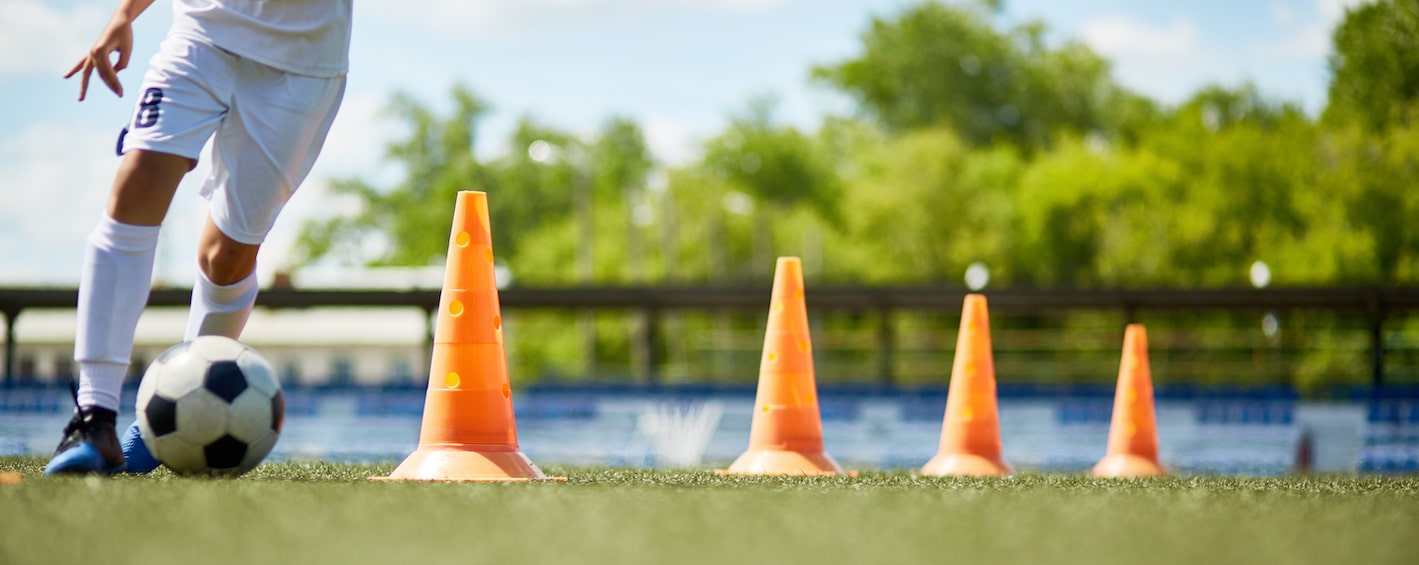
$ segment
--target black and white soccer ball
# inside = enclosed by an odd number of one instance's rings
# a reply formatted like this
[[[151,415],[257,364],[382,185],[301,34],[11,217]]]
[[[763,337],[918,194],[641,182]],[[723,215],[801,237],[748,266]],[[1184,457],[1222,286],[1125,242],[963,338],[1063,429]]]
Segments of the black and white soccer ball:
[[[277,374],[272,365],[255,350],[230,338],[218,336],[204,336],[169,348],[149,366],[140,385],[137,398],[137,419],[143,441],[154,457],[174,472],[185,475],[238,476],[254,468],[270,453],[280,434],[284,412],[284,400]]]

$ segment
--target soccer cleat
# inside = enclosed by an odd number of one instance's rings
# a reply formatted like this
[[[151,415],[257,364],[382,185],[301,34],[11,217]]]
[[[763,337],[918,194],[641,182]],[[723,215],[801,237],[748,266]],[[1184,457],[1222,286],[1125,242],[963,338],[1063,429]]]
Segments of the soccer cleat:
[[[120,441],[122,452],[126,461],[126,473],[145,474],[154,470],[161,464],[152,454],[143,441],[138,423],[136,421],[127,428]]]
[[[45,475],[68,474],[86,474],[93,473],[112,474],[124,471],[125,461],[115,430],[116,412],[99,407],[83,407],[78,409],[64,430],[64,437],[45,469]]]

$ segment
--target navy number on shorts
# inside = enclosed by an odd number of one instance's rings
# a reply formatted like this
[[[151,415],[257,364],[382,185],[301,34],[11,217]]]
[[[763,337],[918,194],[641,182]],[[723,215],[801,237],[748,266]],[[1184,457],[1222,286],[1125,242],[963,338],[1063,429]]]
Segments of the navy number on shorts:
[[[139,107],[135,121],[135,127],[140,128],[150,127],[156,124],[159,118],[160,112],[160,104],[163,99],[163,91],[159,88],[148,88],[144,93],[139,105]]]

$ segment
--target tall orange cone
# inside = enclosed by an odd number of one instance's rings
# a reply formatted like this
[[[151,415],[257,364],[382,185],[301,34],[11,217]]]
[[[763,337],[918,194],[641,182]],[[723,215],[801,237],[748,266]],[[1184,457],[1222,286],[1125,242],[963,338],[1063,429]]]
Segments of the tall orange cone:
[[[1012,470],[1002,459],[995,377],[986,297],[972,293],[965,298],[938,454],[925,464],[921,471],[925,475],[977,476],[996,476],[1009,474]]]
[[[1162,475],[1166,474],[1158,459],[1158,442],[1153,392],[1147,347],[1146,331],[1142,324],[1131,324],[1127,327],[1111,422],[1110,433],[1106,455],[1091,471],[1095,477],[1136,477]]]
[[[484,192],[462,191],[458,192],[435,333],[429,381],[418,448],[385,480],[476,481],[548,480],[547,476],[521,452],[518,445],[504,347],[487,200]]]
[[[777,263],[748,450],[731,465],[725,474],[796,475],[841,475],[844,470],[824,451],[821,423],[806,310],[803,279],[800,258],[780,257]]]

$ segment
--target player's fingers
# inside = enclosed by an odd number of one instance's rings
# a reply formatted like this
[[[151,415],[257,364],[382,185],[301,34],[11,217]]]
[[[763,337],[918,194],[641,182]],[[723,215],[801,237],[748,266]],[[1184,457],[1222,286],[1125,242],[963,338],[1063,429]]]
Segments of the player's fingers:
[[[116,72],[127,68],[131,53],[129,49],[120,48],[118,51],[119,53],[119,57],[117,62],[113,67]]]
[[[62,77],[66,79],[71,78],[75,74],[81,70],[87,61],[87,59],[82,59]]]
[[[106,58],[103,58],[96,62],[96,69],[101,79],[108,88],[121,98],[123,95],[123,90],[115,71]]]
[[[78,100],[82,102],[85,98],[89,83],[92,70],[92,68],[86,59],[81,75],[81,88]]]

